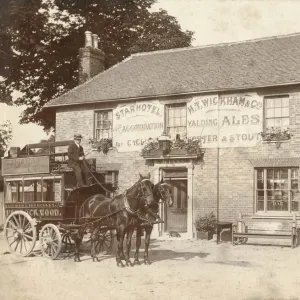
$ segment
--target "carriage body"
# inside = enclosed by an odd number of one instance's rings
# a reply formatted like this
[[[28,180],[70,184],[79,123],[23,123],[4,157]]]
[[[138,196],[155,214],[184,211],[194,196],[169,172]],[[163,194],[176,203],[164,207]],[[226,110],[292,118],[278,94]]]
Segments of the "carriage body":
[[[58,251],[53,255],[47,255],[52,258],[60,252],[66,230],[58,226],[62,224],[68,225],[70,229],[76,229],[79,219],[79,210],[83,202],[90,197],[96,194],[104,194],[109,198],[116,188],[111,184],[104,183],[105,173],[96,172],[94,160],[89,161],[91,170],[94,177],[101,183],[102,187],[97,184],[87,187],[76,188],[76,179],[73,170],[67,167],[67,152],[55,153],[55,147],[60,147],[68,145],[74,141],[63,141],[65,142],[43,143],[27,145],[18,153],[2,160],[2,174],[4,178],[4,187],[5,231],[6,239],[11,251],[26,256],[30,254],[35,246],[35,243],[46,230],[48,242],[50,233],[55,236],[59,235]],[[33,148],[44,149],[48,150],[41,153],[33,151]],[[53,248],[51,251],[55,252]]]

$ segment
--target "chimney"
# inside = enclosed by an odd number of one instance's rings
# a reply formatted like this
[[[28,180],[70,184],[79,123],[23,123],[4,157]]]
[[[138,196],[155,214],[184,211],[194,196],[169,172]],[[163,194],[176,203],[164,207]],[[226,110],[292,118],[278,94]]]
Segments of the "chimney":
[[[103,71],[104,71],[104,54],[98,47],[98,41],[99,39],[97,34],[93,34],[89,31],[85,31],[85,43],[84,48],[80,48],[79,53],[80,60],[79,71],[79,84],[81,84]]]

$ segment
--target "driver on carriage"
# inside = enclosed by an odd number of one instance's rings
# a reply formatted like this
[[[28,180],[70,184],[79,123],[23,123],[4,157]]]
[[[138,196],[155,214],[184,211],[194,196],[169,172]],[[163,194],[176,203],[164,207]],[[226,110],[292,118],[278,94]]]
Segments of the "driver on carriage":
[[[80,134],[75,134],[74,137],[74,143],[69,146],[68,149],[68,166],[72,168],[74,170],[77,182],[77,187],[81,187],[85,186],[82,175],[83,172],[84,174],[86,186],[87,185],[91,184],[92,179],[90,173],[90,172],[84,160],[85,157],[83,147],[79,144],[81,143],[82,135]]]

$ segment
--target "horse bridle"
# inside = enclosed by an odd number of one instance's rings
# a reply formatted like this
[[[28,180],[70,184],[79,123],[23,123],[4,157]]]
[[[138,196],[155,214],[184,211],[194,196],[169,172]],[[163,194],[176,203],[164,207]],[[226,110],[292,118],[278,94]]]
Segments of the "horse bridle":
[[[152,194],[153,196],[153,192],[151,193],[150,191],[148,194],[144,194],[143,190],[146,189],[147,189],[147,188],[144,182],[147,181],[149,181],[151,183],[150,179],[146,178],[144,179],[143,179],[139,182],[141,186],[140,190],[142,194],[140,196],[139,194],[137,198],[143,198],[145,199]]]

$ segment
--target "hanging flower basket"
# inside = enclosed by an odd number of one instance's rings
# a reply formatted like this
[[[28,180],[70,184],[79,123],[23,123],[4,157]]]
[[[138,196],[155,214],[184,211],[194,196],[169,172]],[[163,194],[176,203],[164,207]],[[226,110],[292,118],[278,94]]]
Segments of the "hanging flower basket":
[[[188,138],[184,139],[179,139],[171,141],[169,145],[169,155],[194,155],[198,157],[201,157],[204,153],[201,142],[201,139],[195,139]],[[145,157],[146,156],[159,152],[159,150],[163,151],[164,150],[160,149],[160,145],[158,139],[153,140],[155,139],[150,138],[141,151],[141,156]]]
[[[280,146],[281,142],[286,140],[290,140],[292,136],[290,133],[288,128],[284,129],[280,128],[272,127],[266,130],[266,132],[261,132],[260,134],[262,138],[262,140],[268,142],[268,143],[273,142],[275,142],[278,149]]]
[[[97,149],[98,152],[102,152],[103,154],[107,154],[110,149],[112,149],[112,139],[106,138],[98,140],[90,139],[89,144],[93,145],[92,146],[92,148]]]

